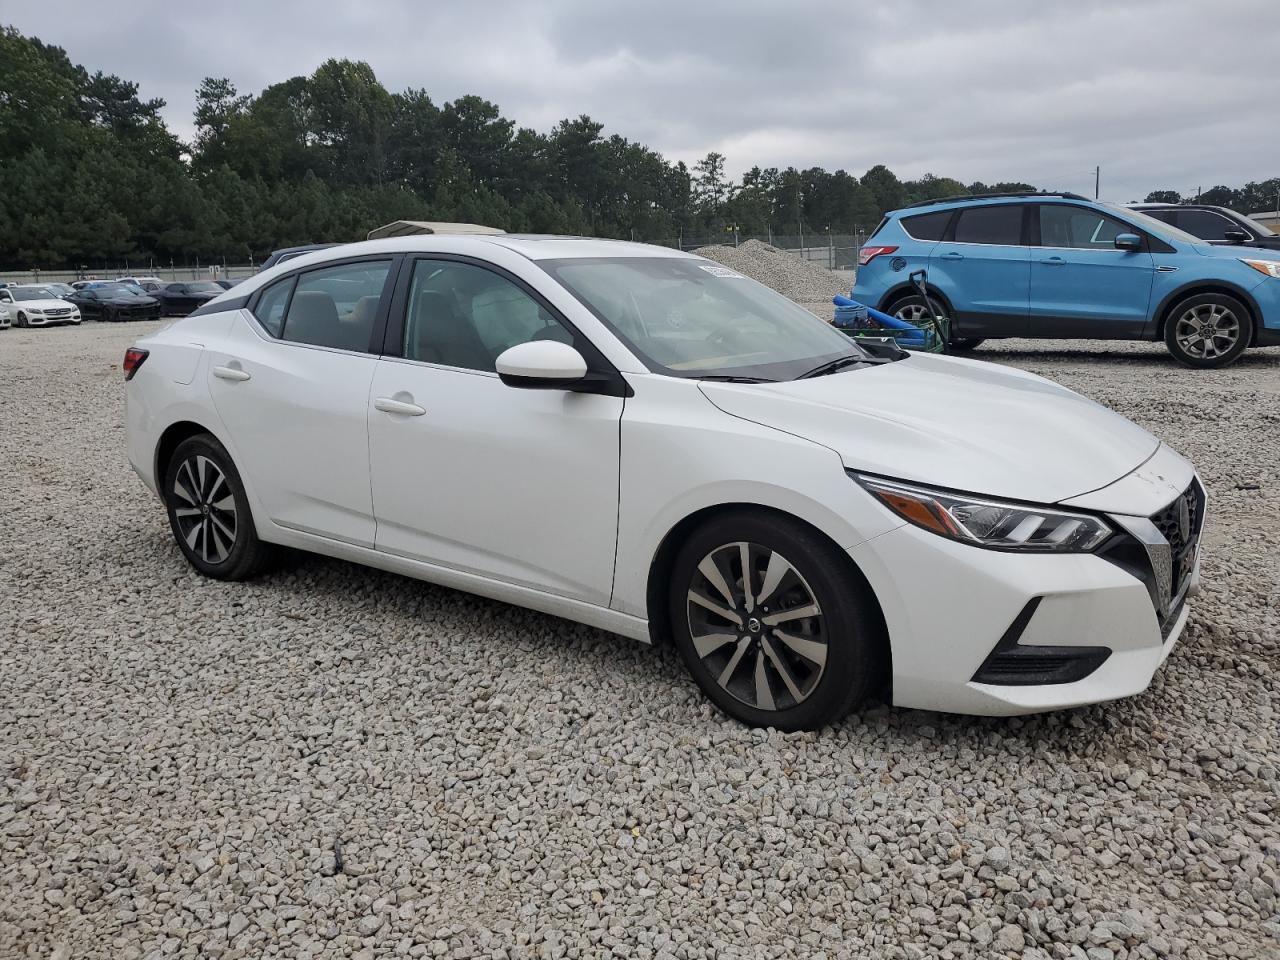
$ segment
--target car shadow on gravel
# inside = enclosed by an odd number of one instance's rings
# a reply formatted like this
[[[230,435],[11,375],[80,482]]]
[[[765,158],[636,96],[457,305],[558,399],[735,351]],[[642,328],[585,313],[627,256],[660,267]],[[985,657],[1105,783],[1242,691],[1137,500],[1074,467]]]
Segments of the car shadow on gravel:
[[[1048,348],[1008,348],[992,345],[979,348],[963,355],[968,358],[1001,362],[1054,361],[1077,361],[1178,370],[1191,375],[1201,373],[1181,364],[1165,351],[1153,349],[1149,352],[1110,351],[1104,348],[1072,347]],[[1271,371],[1280,365],[1280,351],[1249,350],[1224,370],[1257,369]]]

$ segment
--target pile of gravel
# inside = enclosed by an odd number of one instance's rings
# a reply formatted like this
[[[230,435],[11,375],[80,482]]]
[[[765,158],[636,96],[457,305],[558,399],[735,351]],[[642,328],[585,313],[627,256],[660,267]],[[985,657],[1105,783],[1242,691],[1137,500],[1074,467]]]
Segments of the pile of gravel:
[[[714,245],[700,248],[691,252],[722,264],[770,287],[783,295],[828,319],[832,316],[831,298],[838,294],[849,295],[849,285],[847,280],[818,265],[763,242],[751,239],[738,246]]]
[[[649,960],[878,957],[887,960],[1131,960],[1280,957],[1280,444],[1280,351],[1252,351],[1228,371],[1187,372],[1156,346],[1010,343],[976,354],[1049,375],[1132,416],[1197,462],[1210,492],[1204,581],[1185,636],[1145,695],[1117,703],[1014,720],[973,719],[873,706],[818,734],[746,730],[711,709],[670,651],[650,649],[576,624],[338,561],[300,555],[252,583],[227,584],[198,577],[175,548],[160,508],[125,463],[119,359],[133,337],[153,324],[0,331],[0,492],[0,958],[209,958],[631,958]]]

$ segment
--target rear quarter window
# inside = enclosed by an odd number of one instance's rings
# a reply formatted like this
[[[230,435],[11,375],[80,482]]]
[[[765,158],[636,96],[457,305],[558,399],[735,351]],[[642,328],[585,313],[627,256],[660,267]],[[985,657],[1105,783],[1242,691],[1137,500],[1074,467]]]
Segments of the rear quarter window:
[[[914,239],[928,241],[938,241],[942,239],[952,215],[952,210],[934,212],[910,216],[902,218],[902,226],[906,233]]]

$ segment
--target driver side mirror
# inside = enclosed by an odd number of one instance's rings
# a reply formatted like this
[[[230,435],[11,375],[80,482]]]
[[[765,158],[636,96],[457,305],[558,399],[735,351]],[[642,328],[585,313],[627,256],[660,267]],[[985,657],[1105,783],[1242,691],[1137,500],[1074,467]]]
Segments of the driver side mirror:
[[[512,346],[497,357],[495,366],[501,380],[506,386],[529,389],[570,389],[587,375],[587,362],[576,349],[566,344],[551,340],[536,340]]]
[[[1114,240],[1114,246],[1118,249],[1130,252],[1136,252],[1142,249],[1142,239],[1139,235],[1130,233],[1121,233],[1116,236]]]
[[[1243,244],[1251,242],[1253,238],[1248,232],[1241,230],[1228,230],[1224,232],[1224,239],[1227,243],[1234,244]]]

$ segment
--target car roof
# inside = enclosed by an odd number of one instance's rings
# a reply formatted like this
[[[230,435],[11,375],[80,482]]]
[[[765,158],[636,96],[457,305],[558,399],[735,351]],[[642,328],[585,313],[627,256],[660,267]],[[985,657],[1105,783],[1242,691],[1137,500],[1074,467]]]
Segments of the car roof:
[[[697,258],[690,254],[668,247],[617,240],[568,236],[525,234],[476,235],[472,234],[434,234],[430,235],[411,235],[345,244],[314,251],[280,265],[281,270],[339,259],[382,253],[446,252],[482,255],[486,249],[496,246],[502,247],[535,261],[541,260],[609,257],[652,257]]]
[[[951,210],[961,207],[993,205],[1032,201],[1039,202],[1081,202],[1092,204],[1099,202],[1077,194],[1068,192],[1038,192],[1017,192],[954,196],[917,202],[890,212],[885,216],[904,216],[928,212]]]

